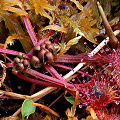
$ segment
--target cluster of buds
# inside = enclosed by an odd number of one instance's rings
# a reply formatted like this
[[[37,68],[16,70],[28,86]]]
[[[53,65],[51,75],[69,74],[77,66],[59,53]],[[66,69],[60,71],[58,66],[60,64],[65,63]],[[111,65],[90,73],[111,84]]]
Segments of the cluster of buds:
[[[15,58],[14,59],[14,66],[12,70],[13,74],[15,74],[15,76],[18,72],[22,72],[24,69],[25,68],[30,67],[30,65],[34,67],[35,68],[39,68],[42,63],[44,63],[51,64],[53,61],[54,57],[53,55],[55,51],[55,49],[52,43],[48,40],[46,41],[44,41],[46,42],[38,46],[35,46],[33,49],[33,55],[30,60],[24,59],[23,58],[23,54],[20,52],[19,52],[17,57]]]
[[[30,63],[29,60],[25,59],[23,59],[23,54],[20,52],[19,52],[17,57],[14,58],[14,64],[15,64],[12,70],[12,73],[16,75],[18,72],[22,72],[24,68],[30,67]]]
[[[30,60],[31,65],[36,68],[38,68],[39,67],[41,63],[45,63],[50,64],[53,62],[54,56],[53,55],[55,51],[55,49],[52,43],[48,40],[46,41],[42,44],[39,46],[35,46],[33,49],[34,54]]]

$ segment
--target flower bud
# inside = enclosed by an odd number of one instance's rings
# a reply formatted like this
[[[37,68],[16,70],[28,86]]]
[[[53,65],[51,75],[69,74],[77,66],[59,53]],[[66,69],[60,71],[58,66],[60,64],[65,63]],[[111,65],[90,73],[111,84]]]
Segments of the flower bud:
[[[49,64],[53,62],[53,54],[51,52],[47,52],[49,53],[46,53],[47,63],[49,63]]]
[[[46,44],[42,43],[41,46],[41,48],[45,49]]]
[[[30,64],[29,60],[26,60],[26,58],[23,62],[23,64],[25,67],[29,67],[30,65]]]
[[[31,65],[36,68],[38,68],[40,65],[40,61],[38,57],[34,56],[32,56],[32,58],[30,60]]]
[[[51,44],[51,41],[47,40],[43,43],[47,44]]]
[[[23,59],[23,54],[24,53],[20,52],[19,51],[18,56],[20,59]]]
[[[46,47],[52,54],[55,52],[55,48],[54,48],[53,44],[47,44]]]
[[[17,57],[15,58],[14,59],[15,64],[16,63],[20,63],[20,59]]]
[[[45,54],[49,51],[47,49],[43,49],[39,52],[38,56],[41,61],[42,59],[42,62],[44,62]]]
[[[33,49],[34,54],[37,56],[40,51],[41,47],[38,45],[39,46],[35,46]]]
[[[18,66],[20,71],[22,72],[24,68],[24,67],[23,63],[19,63]]]

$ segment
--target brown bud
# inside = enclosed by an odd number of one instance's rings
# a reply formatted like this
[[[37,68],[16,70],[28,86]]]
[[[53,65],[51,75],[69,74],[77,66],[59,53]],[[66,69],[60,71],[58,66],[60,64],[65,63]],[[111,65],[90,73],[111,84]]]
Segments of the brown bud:
[[[51,41],[47,40],[43,43],[47,44],[51,44]]]
[[[46,47],[52,54],[55,52],[55,48],[54,48],[53,44],[47,44]]]
[[[20,59],[17,57],[15,58],[14,59],[15,64],[16,63],[20,63]]]
[[[38,54],[40,51],[41,47],[38,45],[39,46],[35,46],[33,49],[33,53],[34,51],[35,56],[38,56]]]
[[[44,62],[45,54],[49,51],[47,49],[43,49],[39,52],[38,56],[41,61]]]
[[[47,63],[52,63],[53,61],[53,54],[51,52],[47,52],[49,53],[46,53]]]
[[[46,44],[42,43],[41,46],[41,48],[45,49]]]
[[[24,53],[20,52],[19,51],[18,56],[20,59],[23,59],[23,54]]]
[[[26,60],[26,58],[23,62],[23,63],[25,67],[29,67],[30,65],[30,64],[29,60]]]
[[[12,73],[15,75],[17,75],[18,71],[19,71],[15,65],[12,70]]]
[[[34,56],[32,56],[32,58],[30,60],[31,65],[36,68],[38,68],[40,65],[40,61],[38,57]]]
[[[40,46],[38,46],[40,45],[36,46],[33,48],[33,52],[39,52],[40,50]]]
[[[15,75],[17,75],[18,71],[17,70],[13,70],[12,68],[12,73]]]
[[[20,71],[22,72],[24,68],[24,67],[23,63],[19,63],[18,66]]]

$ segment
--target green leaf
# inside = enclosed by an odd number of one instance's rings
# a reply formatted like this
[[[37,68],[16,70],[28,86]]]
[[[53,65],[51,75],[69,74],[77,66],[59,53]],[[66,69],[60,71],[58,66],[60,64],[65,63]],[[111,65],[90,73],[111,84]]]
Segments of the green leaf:
[[[33,101],[30,99],[25,99],[27,100],[23,100],[25,101],[23,102],[21,111],[22,115],[22,120],[24,120],[25,117],[35,112],[36,107],[32,105]]]
[[[75,100],[76,99],[72,96],[68,97],[67,98],[65,94],[64,96],[65,98],[69,103],[74,104]],[[79,101],[77,105],[80,104]]]

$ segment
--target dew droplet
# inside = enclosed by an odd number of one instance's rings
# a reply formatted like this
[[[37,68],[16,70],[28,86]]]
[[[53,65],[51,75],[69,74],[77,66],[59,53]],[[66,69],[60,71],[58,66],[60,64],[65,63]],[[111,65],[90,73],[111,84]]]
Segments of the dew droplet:
[[[119,105],[119,101],[114,102],[117,104],[115,105]]]
[[[112,63],[109,63],[110,68],[112,65]]]
[[[113,48],[113,52],[116,52],[115,48],[114,50]]]
[[[100,53],[103,53],[104,52],[103,48],[101,51],[100,49]]]
[[[93,69],[93,66],[90,66],[90,69]]]
[[[72,79],[72,82],[76,81],[74,80],[76,79]]]
[[[83,83],[85,83],[85,80],[83,80]]]
[[[106,52],[109,51],[109,48],[106,48],[105,50]]]
[[[88,106],[88,103],[85,103],[86,106]]]
[[[95,40],[96,41],[97,41],[96,37]]]
[[[107,74],[107,71],[104,71],[105,74]]]
[[[58,74],[61,76],[62,78],[62,74]]]
[[[96,76],[96,73],[94,73],[94,76]]]
[[[83,62],[83,59],[81,59],[81,62]]]
[[[79,108],[82,108],[82,105],[79,105]]]
[[[88,56],[89,57],[91,58],[92,56],[93,55],[89,53]]]
[[[93,46],[94,47],[96,47],[95,43]]]
[[[103,29],[102,29],[100,33],[103,35],[105,35],[105,31],[107,30]]]
[[[87,45],[87,42],[84,42],[84,45]]]
[[[101,75],[101,79],[105,78],[104,77],[104,75]]]
[[[80,98],[82,95],[83,94],[79,94]]]
[[[6,114],[8,111],[5,111]]]
[[[113,82],[113,79],[111,79],[110,82]]]
[[[114,75],[114,72],[111,72],[111,75]]]
[[[67,85],[65,85],[65,88],[67,88]]]
[[[88,74],[88,71],[85,73]]]
[[[82,78],[83,77],[86,75],[82,74]]]

